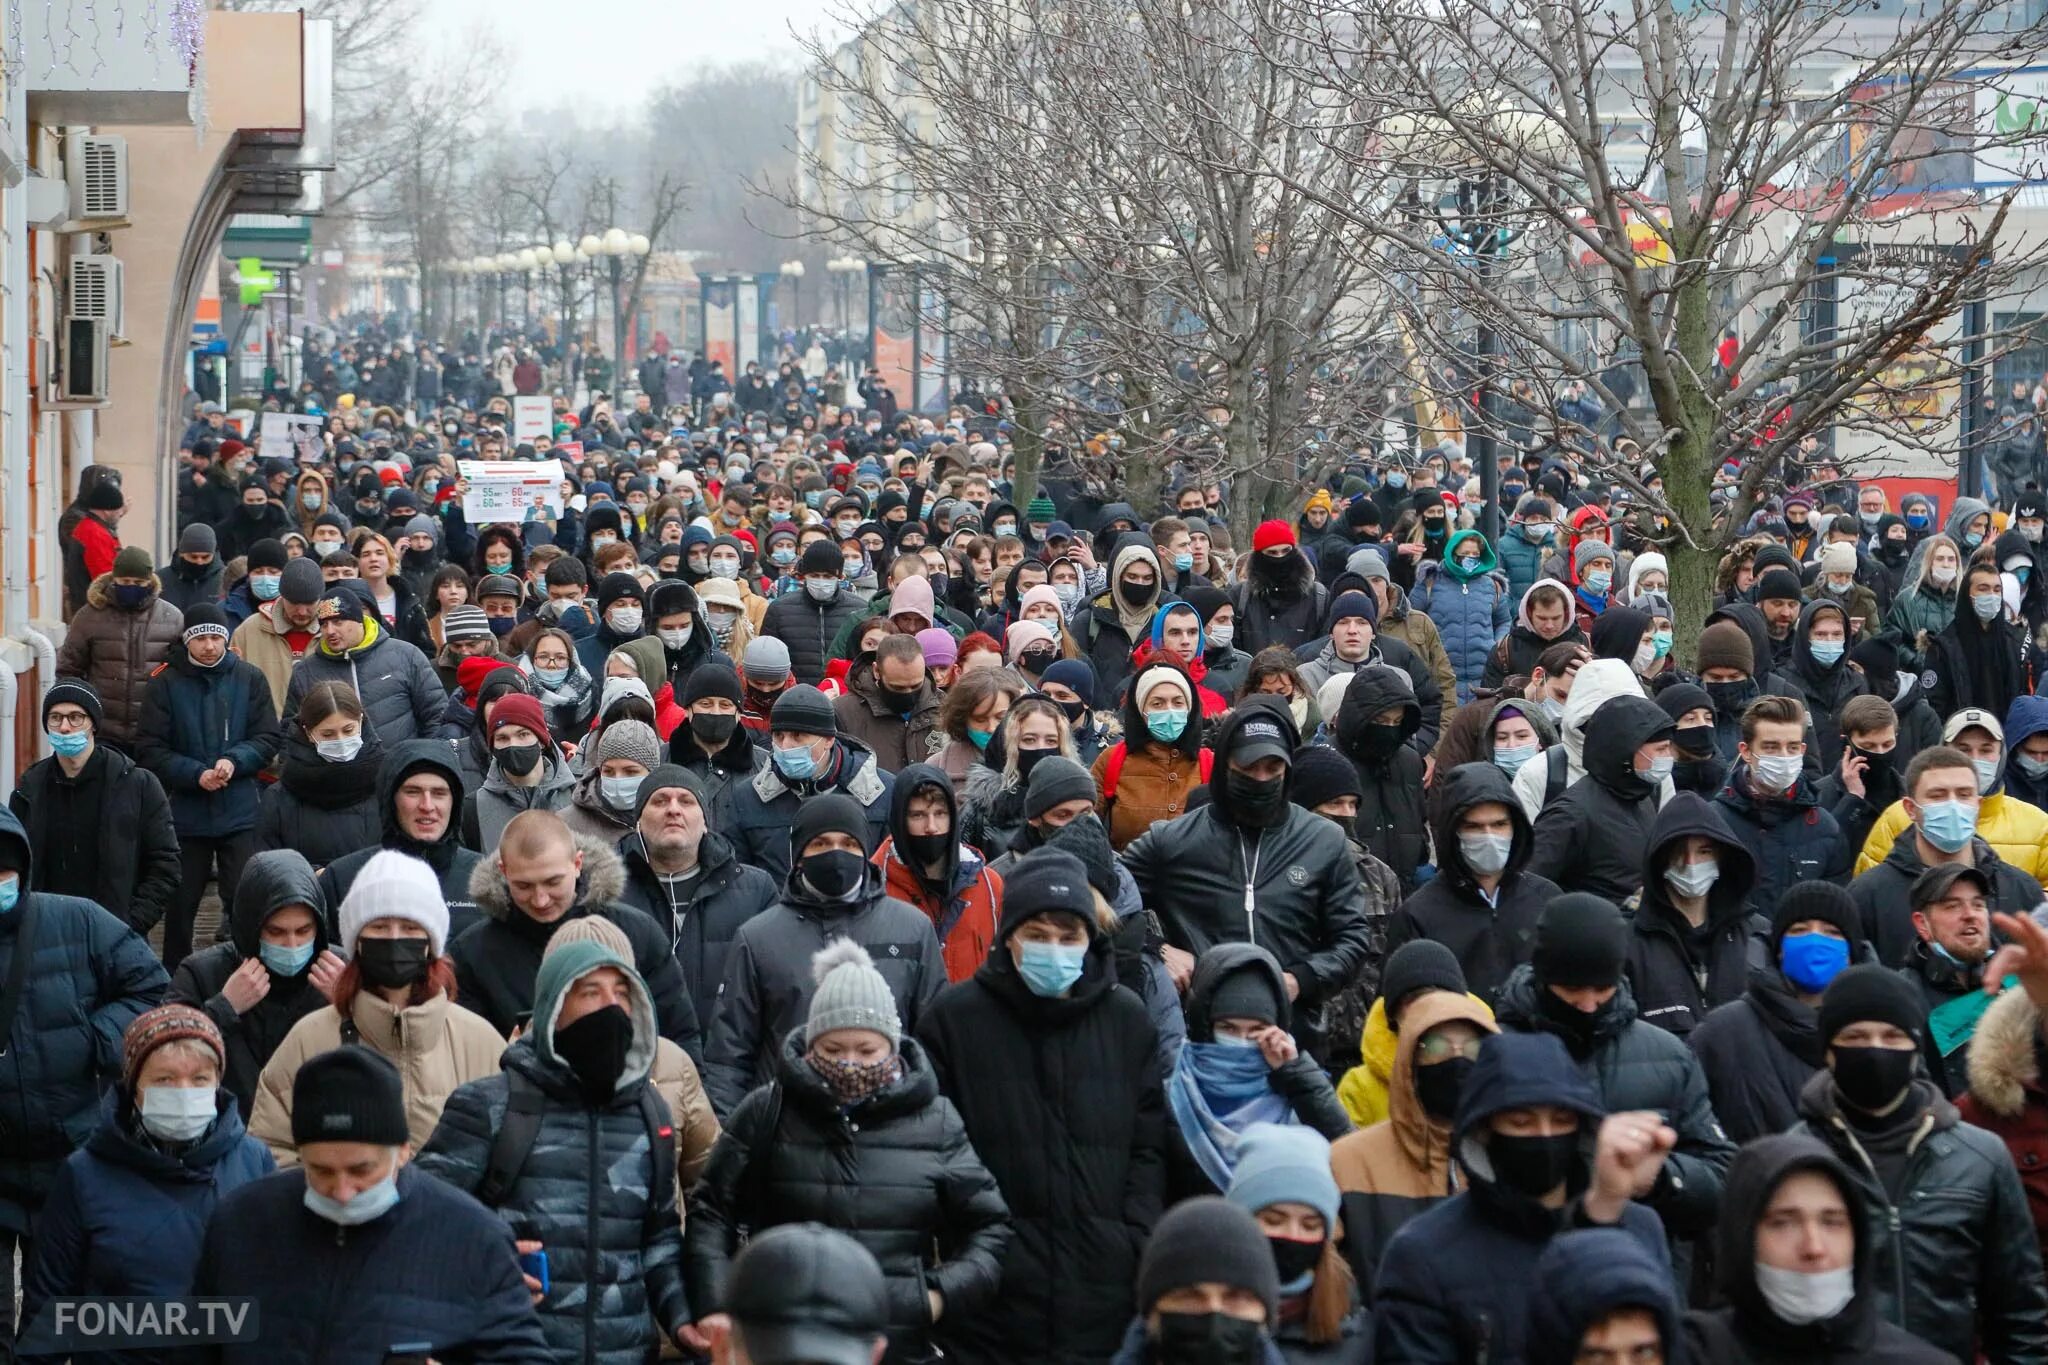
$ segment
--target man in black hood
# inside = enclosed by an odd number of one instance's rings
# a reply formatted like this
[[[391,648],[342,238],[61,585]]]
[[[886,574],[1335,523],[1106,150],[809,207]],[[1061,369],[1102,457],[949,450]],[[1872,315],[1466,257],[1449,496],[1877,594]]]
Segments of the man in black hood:
[[[1268,697],[1248,699],[1223,720],[1213,748],[1217,757],[1209,805],[1153,827],[1124,849],[1122,856],[1147,906],[1158,915],[1170,947],[1197,958],[1217,943],[1255,942],[1271,950],[1284,969],[1288,994],[1306,1017],[1349,982],[1363,964],[1369,941],[1357,872],[1343,833],[1334,823],[1288,802],[1287,781],[1298,736],[1287,708]],[[1304,1036],[1303,1045],[1313,1051],[1319,1040]]]
[[[1623,694],[1603,701],[1584,728],[1583,755],[1586,775],[1543,809],[1534,828],[1535,846],[1529,869],[1569,891],[1584,891],[1619,903],[1633,896],[1643,884],[1642,850],[1648,841],[1675,762],[1672,719],[1645,696]]]
[[[1407,740],[1421,727],[1422,710],[1407,673],[1390,666],[1371,663],[1352,673],[1334,722],[1336,746],[1357,770],[1360,788],[1353,838],[1393,870],[1405,892],[1414,889],[1417,870],[1427,856],[1427,819],[1423,793],[1424,760]]]
[[[647,601],[647,632],[659,638],[663,644],[667,675],[674,696],[680,698],[693,672],[702,664],[723,657],[712,638],[696,593],[687,583],[677,580],[658,581],[649,591]],[[658,684],[650,682],[650,691],[659,691]]]
[[[469,883],[482,854],[460,846],[458,814],[464,805],[465,787],[450,745],[446,740],[415,739],[398,745],[384,758],[379,774],[379,806],[384,821],[379,843],[338,858],[318,873],[327,906],[339,906],[364,866],[381,850],[390,849],[426,862],[438,878],[449,913],[449,943],[483,917],[471,892]]]
[[[1756,873],[1751,855],[1729,828],[1716,807],[1693,792],[1681,792],[1662,808],[1652,828],[1644,867],[1642,897],[1631,924],[1626,970],[1641,1018],[1684,1038],[1716,1007],[1742,996],[1753,968],[1762,964],[1761,948],[1769,923],[1747,909]]]

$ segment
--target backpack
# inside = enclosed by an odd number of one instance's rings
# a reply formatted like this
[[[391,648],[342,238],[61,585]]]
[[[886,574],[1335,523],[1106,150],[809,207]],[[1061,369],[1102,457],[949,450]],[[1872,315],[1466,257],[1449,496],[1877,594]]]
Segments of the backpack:
[[[1547,807],[1564,794],[1568,786],[1569,766],[1569,755],[1561,742],[1545,750],[1546,776],[1542,807]]]
[[[487,1207],[497,1208],[510,1193],[538,1138],[546,1097],[532,1081],[516,1071],[505,1070],[508,1092],[507,1108],[493,1140],[483,1176],[474,1194]],[[649,1135],[651,1156],[656,1181],[665,1173],[672,1184],[676,1176],[676,1147],[673,1123],[668,1108],[650,1081],[642,1084],[637,1105]],[[644,1236],[650,1240],[660,1229],[658,1185],[651,1185],[644,1220]]]
[[[1115,798],[1122,768],[1127,755],[1127,742],[1120,741],[1108,751],[1108,757],[1105,764],[1103,797],[1105,804]],[[1205,747],[1198,750],[1198,772],[1203,784],[1210,783],[1213,766],[1213,752]]]

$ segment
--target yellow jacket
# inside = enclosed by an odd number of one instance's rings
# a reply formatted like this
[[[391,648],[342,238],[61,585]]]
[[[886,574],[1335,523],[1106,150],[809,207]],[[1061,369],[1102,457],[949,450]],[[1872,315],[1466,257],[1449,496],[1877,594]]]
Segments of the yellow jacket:
[[[1366,1021],[1361,1040],[1361,1064],[1350,1068],[1339,1081],[1337,1092],[1340,1102],[1360,1130],[1391,1118],[1388,1084],[1394,1071],[1400,1041],[1386,1021],[1383,997],[1375,1000]],[[1491,1009],[1476,996],[1467,996],[1473,1007],[1489,1022],[1494,1018]]]
[[[1981,798],[1976,833],[1993,847],[2000,859],[2034,877],[2038,882],[2048,877],[2048,813],[2029,803],[2000,792]],[[1859,875],[1884,862],[1898,836],[1912,825],[1901,802],[1895,802],[1878,817],[1855,864],[1854,873]]]

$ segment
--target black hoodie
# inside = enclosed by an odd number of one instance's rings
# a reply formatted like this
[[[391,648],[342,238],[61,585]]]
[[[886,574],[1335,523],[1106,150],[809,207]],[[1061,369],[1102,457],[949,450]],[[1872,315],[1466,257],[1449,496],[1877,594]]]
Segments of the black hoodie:
[[[1640,1019],[1685,1037],[1716,1007],[1741,996],[1747,988],[1751,968],[1765,966],[1769,923],[1745,909],[1755,876],[1754,860],[1713,805],[1691,792],[1681,792],[1663,807],[1654,823],[1643,868],[1643,896],[1632,922],[1625,968],[1637,1001]],[[1698,835],[1714,841],[1719,875],[1707,893],[1706,919],[1695,929],[1675,905],[1665,873],[1685,839]]]
[[[176,969],[166,1000],[202,1009],[220,1030],[227,1054],[223,1085],[235,1095],[244,1120],[251,1109],[262,1069],[299,1019],[327,1005],[327,1000],[309,981],[309,967],[288,978],[271,971],[267,995],[239,1015],[220,993],[228,978],[248,960],[258,956],[261,929],[272,915],[290,906],[310,908],[314,918],[313,961],[331,945],[330,907],[305,856],[290,848],[255,854],[244,866],[227,919],[229,939],[188,956]]]
[[[418,738],[398,745],[385,759],[380,770],[378,799],[383,828],[378,843],[332,861],[318,873],[329,906],[338,907],[363,867],[379,851],[390,849],[427,862],[439,881],[450,918],[446,941],[452,943],[461,933],[483,917],[470,891],[470,878],[482,854],[461,846],[459,835],[465,788],[450,741]],[[451,813],[439,839],[425,845],[409,836],[399,824],[395,797],[406,779],[419,772],[432,772],[446,779],[452,795]]]
[[[1584,728],[1583,757],[1585,776],[1542,810],[1535,825],[1535,850],[1529,869],[1556,881],[1563,890],[1589,892],[1620,904],[1629,900],[1642,885],[1642,851],[1649,840],[1658,811],[1659,789],[1633,769],[1635,752],[1658,737],[1669,738],[1674,726],[1662,709],[1645,697],[1623,694],[1604,701]]]
[[[1844,604],[1830,597],[1807,602],[1795,623],[1790,667],[1781,677],[1807,706],[1809,734],[1817,747],[1819,771],[1829,773],[1838,770],[1844,741],[1838,720],[1842,706],[1850,699],[1870,691],[1862,675],[1845,662],[1851,619]],[[1832,611],[1844,622],[1843,658],[1826,667],[1812,656],[1810,635],[1813,622],[1820,613]]]
[[[688,611],[692,619],[690,638],[681,649],[664,648],[667,675],[676,701],[680,705],[690,675],[701,664],[724,656],[716,647],[696,593],[688,584],[678,580],[663,580],[648,590],[644,634],[651,638],[657,636],[657,622],[665,616]]]
[[[1358,843],[1392,868],[1406,893],[1414,889],[1416,872],[1427,856],[1427,811],[1422,782],[1423,759],[1405,740],[1421,727],[1421,709],[1407,673],[1388,665],[1370,665],[1359,668],[1348,683],[1335,722],[1336,747],[1352,762],[1362,787],[1354,833]],[[1381,714],[1398,709],[1402,712],[1401,741],[1390,744],[1376,738],[1373,728]]]

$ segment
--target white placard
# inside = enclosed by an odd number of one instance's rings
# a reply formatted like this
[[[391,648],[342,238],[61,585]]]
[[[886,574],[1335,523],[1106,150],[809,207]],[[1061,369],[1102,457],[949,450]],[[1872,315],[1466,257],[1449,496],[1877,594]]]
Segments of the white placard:
[[[310,415],[264,412],[260,420],[258,450],[259,458],[296,460],[303,463],[316,463],[324,457],[325,449],[320,434],[320,417]]]
[[[517,396],[513,400],[513,441],[518,442],[529,442],[538,437],[550,434],[552,427],[551,400],[545,395]]]
[[[532,461],[499,461],[459,460],[459,470],[469,485],[463,501],[464,516],[472,526],[496,522],[515,522],[559,517],[562,511],[560,463],[554,460]]]

